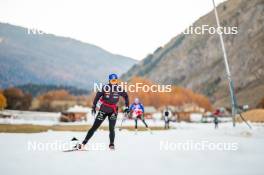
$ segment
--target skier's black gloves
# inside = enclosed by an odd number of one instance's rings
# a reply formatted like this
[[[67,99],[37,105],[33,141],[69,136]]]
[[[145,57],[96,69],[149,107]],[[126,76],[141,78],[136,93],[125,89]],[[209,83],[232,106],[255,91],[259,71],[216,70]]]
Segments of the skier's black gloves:
[[[129,108],[127,106],[124,110],[124,113],[129,114],[130,112]]]
[[[92,109],[91,114],[92,112],[93,117],[96,113],[96,107],[93,106]]]

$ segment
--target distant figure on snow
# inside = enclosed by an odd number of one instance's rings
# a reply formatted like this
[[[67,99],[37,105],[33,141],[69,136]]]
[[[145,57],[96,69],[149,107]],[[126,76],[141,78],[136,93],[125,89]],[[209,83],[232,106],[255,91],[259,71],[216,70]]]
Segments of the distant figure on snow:
[[[169,129],[170,128],[169,124],[171,120],[172,112],[168,107],[166,107],[163,113],[164,121],[165,125],[164,126],[165,129]]]
[[[213,114],[214,120],[213,120],[215,127],[216,130],[218,127],[219,121],[218,117],[222,116],[221,115],[221,113],[220,109],[217,109]]]
[[[137,124],[138,119],[140,119],[148,130],[149,130],[147,123],[145,122],[144,115],[144,107],[142,103],[141,104],[138,98],[135,98],[134,102],[130,107],[129,109],[132,113],[132,117],[135,121],[135,129],[137,133],[138,124],[137,126],[138,122]]]

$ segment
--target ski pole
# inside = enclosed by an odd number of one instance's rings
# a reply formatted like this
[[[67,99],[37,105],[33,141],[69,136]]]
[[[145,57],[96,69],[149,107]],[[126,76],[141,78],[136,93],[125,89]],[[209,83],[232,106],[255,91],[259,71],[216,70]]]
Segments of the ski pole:
[[[122,129],[122,125],[125,119],[126,115],[125,113],[125,115],[122,119],[119,129],[120,132]]]
[[[251,125],[248,123],[242,115],[240,112],[239,114],[241,118],[247,125],[250,129],[252,129]]]

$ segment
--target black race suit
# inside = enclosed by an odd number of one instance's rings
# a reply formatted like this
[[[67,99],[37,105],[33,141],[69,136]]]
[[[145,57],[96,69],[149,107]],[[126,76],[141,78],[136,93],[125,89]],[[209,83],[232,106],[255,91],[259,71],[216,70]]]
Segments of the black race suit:
[[[109,123],[109,129],[110,133],[109,135],[110,141],[110,145],[114,144],[115,134],[115,127],[117,116],[117,108],[116,104],[118,103],[120,95],[121,96],[125,99],[125,105],[128,109],[129,103],[129,101],[127,93],[123,91],[117,86],[109,84],[104,86],[110,87],[111,88],[104,90],[104,88],[103,87],[101,91],[97,92],[93,102],[93,108],[95,108],[98,101],[100,100],[102,104],[101,105],[98,113],[96,117],[93,125],[89,130],[83,142],[81,143],[86,144],[90,139],[94,133],[99,127],[105,119],[107,117],[108,117]]]

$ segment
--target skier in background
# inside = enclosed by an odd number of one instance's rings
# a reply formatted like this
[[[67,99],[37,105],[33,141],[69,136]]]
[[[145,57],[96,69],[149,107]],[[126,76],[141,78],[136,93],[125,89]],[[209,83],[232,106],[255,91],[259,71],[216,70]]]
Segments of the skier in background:
[[[169,124],[171,120],[171,116],[172,114],[171,110],[167,107],[166,107],[163,113],[164,120],[165,126],[164,127],[165,129],[169,129],[170,128]]]
[[[137,133],[138,124],[137,126],[138,122],[138,119],[140,119],[148,130],[151,130],[148,127],[147,123],[145,122],[144,115],[144,106],[140,102],[138,98],[135,98],[134,102],[130,107],[129,109],[132,113],[132,117],[134,118],[135,122],[135,129]]]
[[[216,130],[218,127],[219,121],[218,117],[222,114],[221,113],[220,109],[217,109],[213,114],[214,120],[213,120],[215,127]]]
[[[122,96],[125,100],[125,106],[126,106],[124,111],[125,113],[129,113],[129,102],[128,95],[126,92],[119,89],[118,82],[119,82],[118,77],[116,74],[110,74],[109,77],[109,84],[103,86],[102,90],[97,92],[93,102],[92,111],[92,115],[96,115],[96,106],[99,99],[101,104],[99,110],[92,127],[89,130],[85,138],[81,144],[76,145],[77,150],[78,149],[83,149],[84,147],[93,135],[94,133],[99,127],[105,119],[107,117],[108,117],[109,123],[109,129],[110,133],[109,134],[110,142],[109,146],[110,150],[115,148],[114,142],[115,136],[115,127],[117,116],[118,109],[117,108],[117,104],[119,100],[119,97]],[[109,87],[109,88],[106,92],[105,90],[105,86]]]
[[[215,129],[219,129],[218,128],[219,121],[217,116],[215,116],[214,119]]]

